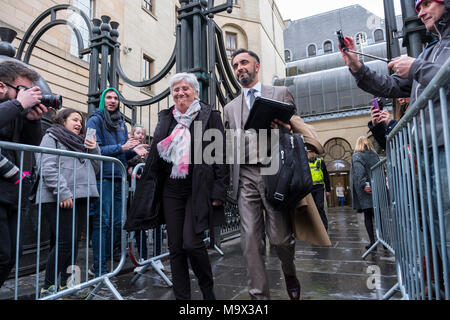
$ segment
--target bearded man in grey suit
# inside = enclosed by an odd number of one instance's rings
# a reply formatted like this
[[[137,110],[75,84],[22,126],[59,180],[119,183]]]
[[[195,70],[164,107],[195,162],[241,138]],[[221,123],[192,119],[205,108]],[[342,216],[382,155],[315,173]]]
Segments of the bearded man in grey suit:
[[[264,243],[261,236],[265,228],[270,244],[274,246],[281,262],[286,284],[287,291],[291,300],[298,300],[300,296],[300,283],[296,276],[296,270],[294,262],[295,244],[290,216],[288,213],[277,212],[272,210],[265,197],[265,186],[261,170],[262,164],[249,164],[246,160],[243,165],[235,160],[231,169],[232,173],[233,195],[236,200],[237,197],[241,224],[241,245],[247,268],[249,294],[252,299],[270,299],[268,280],[263,254],[264,250]],[[245,49],[240,49],[232,54],[232,66],[236,78],[243,87],[242,93],[224,107],[225,128],[233,130],[243,129],[255,97],[259,96],[288,103],[295,104],[292,96],[286,87],[268,86],[261,84],[258,79],[258,73],[260,69],[259,57],[253,52]],[[284,126],[290,130],[294,125],[293,121],[304,124],[302,119],[295,114],[288,125],[276,119],[272,124],[272,128],[277,128],[279,124]],[[240,154],[240,150],[233,150],[234,154]],[[248,150],[248,144],[244,147],[251,153],[255,151]],[[236,143],[233,148],[237,149]]]

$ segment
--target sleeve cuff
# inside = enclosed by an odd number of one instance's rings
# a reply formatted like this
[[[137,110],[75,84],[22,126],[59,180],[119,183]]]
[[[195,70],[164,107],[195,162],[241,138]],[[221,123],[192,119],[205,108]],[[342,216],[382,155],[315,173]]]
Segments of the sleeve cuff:
[[[24,110],[23,106],[22,105],[17,99],[14,99],[10,101],[18,108],[19,112],[23,112]]]

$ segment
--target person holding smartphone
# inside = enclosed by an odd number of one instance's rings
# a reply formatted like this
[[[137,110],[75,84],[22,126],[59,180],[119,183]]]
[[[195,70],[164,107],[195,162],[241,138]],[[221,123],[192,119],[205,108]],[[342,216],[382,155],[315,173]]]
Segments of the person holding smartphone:
[[[384,109],[385,102],[385,98],[374,98],[371,109],[371,119],[368,123],[368,128],[372,133],[375,139],[382,149],[386,149],[386,138],[399,121],[394,120],[391,114],[388,110]],[[398,114],[401,119],[408,109],[409,105],[410,98],[397,98],[397,104],[399,107],[399,112]]]
[[[100,161],[41,153],[36,153],[37,168],[41,175],[36,197],[36,203],[41,202],[43,212],[49,223],[52,237],[58,236],[58,246],[54,246],[51,250],[48,257],[44,285],[41,291],[41,297],[53,294],[58,290],[55,280],[60,275],[60,289],[64,288],[70,275],[66,270],[77,259],[78,245],[78,239],[83,228],[87,210],[88,197],[93,200],[99,197],[96,176],[100,168]],[[94,134],[90,139],[84,137],[84,118],[79,111],[69,108],[65,108],[57,113],[53,120],[53,124],[46,132],[40,145],[42,147],[94,154],[101,154]],[[57,269],[55,271],[55,261],[58,256]],[[57,219],[60,225],[57,231]]]

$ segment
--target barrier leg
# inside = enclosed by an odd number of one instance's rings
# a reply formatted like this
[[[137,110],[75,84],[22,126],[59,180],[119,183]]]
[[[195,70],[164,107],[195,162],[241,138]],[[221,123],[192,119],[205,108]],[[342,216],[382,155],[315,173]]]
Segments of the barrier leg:
[[[106,278],[105,277],[104,282],[106,285],[110,290],[114,296],[115,296],[117,300],[124,300],[122,296],[120,294],[116,289],[109,279],[110,278]]]
[[[224,254],[222,250],[215,244],[214,245],[214,249],[222,256],[224,256]]]
[[[86,299],[87,300],[92,300],[92,299],[101,288],[103,286],[103,282],[101,282],[97,284],[95,288],[91,291]]]
[[[398,290],[399,292],[399,283],[397,282],[382,298],[382,300],[389,300]]]
[[[169,255],[169,251],[165,253],[160,255],[152,258],[144,262],[145,264],[141,270],[132,278],[131,282],[132,284],[137,281],[140,277],[140,276],[144,274],[150,266],[156,271],[167,284],[170,287],[174,286],[173,285],[169,278],[164,274],[159,266],[156,262]]]
[[[161,268],[157,265],[156,264],[154,260],[152,262],[151,260],[151,265],[156,272],[160,275],[170,288],[171,287],[173,286],[173,285],[169,278],[162,272]]]
[[[362,259],[363,259],[374,249],[375,249],[380,242],[380,240],[378,240],[362,255]]]

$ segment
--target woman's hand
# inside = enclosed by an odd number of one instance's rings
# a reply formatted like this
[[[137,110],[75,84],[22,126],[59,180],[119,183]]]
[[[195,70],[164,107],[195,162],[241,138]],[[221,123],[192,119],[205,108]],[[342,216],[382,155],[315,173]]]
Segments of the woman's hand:
[[[372,194],[371,187],[372,186],[365,186],[364,191],[369,194]]]
[[[387,127],[389,124],[393,119],[390,113],[386,110],[382,110],[379,116],[379,121],[384,122],[384,123]]]
[[[93,135],[93,140],[85,139],[85,142],[84,143],[86,148],[89,149],[95,149],[97,147],[96,136],[97,135]]]
[[[69,198],[61,202],[60,203],[60,207],[65,209],[69,208],[73,208],[73,201],[72,197],[70,198]]]
[[[224,203],[220,200],[213,200],[212,203],[213,206],[220,206]]]

